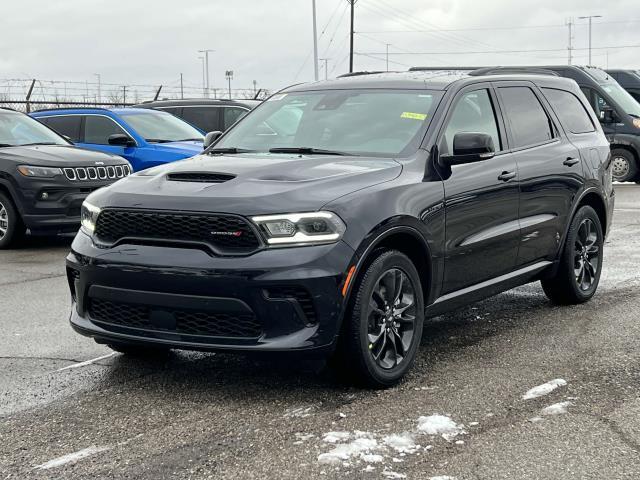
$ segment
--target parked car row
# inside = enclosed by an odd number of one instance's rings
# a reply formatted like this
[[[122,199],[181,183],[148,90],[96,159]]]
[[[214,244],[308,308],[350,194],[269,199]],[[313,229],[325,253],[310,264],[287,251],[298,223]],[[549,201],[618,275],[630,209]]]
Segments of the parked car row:
[[[329,358],[352,381],[379,388],[396,384],[410,370],[420,344],[424,319],[525,283],[541,280],[546,295],[559,305],[585,303],[596,293],[602,269],[604,239],[610,228],[614,201],[610,145],[601,125],[618,113],[620,122],[631,120],[633,112],[615,86],[588,69],[582,70],[595,80],[581,84],[550,72],[487,70],[460,76],[417,71],[358,75],[284,89],[243,118],[199,156],[147,169],[90,194],[82,207],[82,225],[66,261],[73,306],[70,321],[76,331],[125,354],[140,355],[173,349],[251,351],[290,351]],[[595,105],[580,87],[596,90],[612,109],[596,116]]]

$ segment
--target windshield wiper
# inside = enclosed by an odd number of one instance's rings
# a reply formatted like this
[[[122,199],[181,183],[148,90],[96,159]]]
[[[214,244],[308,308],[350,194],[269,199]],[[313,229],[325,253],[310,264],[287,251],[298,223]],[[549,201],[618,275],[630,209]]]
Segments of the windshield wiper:
[[[233,154],[248,153],[255,152],[255,150],[233,147],[225,147],[221,148],[215,148],[208,151],[207,153],[212,154]]]
[[[195,141],[203,141],[203,139],[201,138],[185,138],[187,139],[175,140],[178,142]]]
[[[150,139],[145,139],[147,142],[152,143],[168,143],[173,142],[173,140],[163,139],[158,139],[152,138]]]
[[[13,147],[16,145],[8,144],[0,143],[0,148],[7,147]]]
[[[330,150],[321,149],[310,147],[278,147],[276,148],[272,148],[268,151],[271,153],[284,153],[314,155],[326,155],[349,156],[358,156],[352,153]]]
[[[49,145],[60,145],[60,144],[53,142],[35,142],[31,143],[21,144],[18,146],[30,146]]]

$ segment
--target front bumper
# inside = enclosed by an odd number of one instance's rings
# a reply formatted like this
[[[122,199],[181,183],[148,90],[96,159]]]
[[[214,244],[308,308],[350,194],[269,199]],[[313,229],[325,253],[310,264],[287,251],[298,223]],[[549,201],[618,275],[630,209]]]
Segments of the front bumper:
[[[72,245],[72,250],[67,259],[67,269],[73,301],[70,323],[76,331],[104,343],[115,341],[136,344],[163,345],[181,349],[254,351],[331,350],[341,323],[344,303],[340,290],[355,251],[343,242],[329,245],[263,250],[247,257],[217,257],[198,249],[142,245],[123,245],[108,249],[96,247],[88,236],[80,231]]]

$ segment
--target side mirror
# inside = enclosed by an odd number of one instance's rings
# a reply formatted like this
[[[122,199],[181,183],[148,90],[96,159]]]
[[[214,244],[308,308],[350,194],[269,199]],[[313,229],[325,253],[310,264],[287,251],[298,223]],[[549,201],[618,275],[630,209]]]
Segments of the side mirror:
[[[118,146],[135,146],[135,142],[132,138],[125,134],[113,134],[108,137],[108,141],[109,145]]]
[[[222,136],[222,132],[220,131],[213,131],[208,133],[207,133],[204,139],[204,149],[206,149],[209,147]]]
[[[619,120],[618,119],[617,115],[614,109],[608,106],[604,106],[600,112],[600,118],[601,122],[605,124],[610,124],[615,123]]]
[[[450,166],[471,163],[486,160],[492,158],[495,154],[495,148],[493,139],[489,134],[474,132],[461,132],[454,135],[453,146],[453,155],[441,155],[439,162],[442,166]]]

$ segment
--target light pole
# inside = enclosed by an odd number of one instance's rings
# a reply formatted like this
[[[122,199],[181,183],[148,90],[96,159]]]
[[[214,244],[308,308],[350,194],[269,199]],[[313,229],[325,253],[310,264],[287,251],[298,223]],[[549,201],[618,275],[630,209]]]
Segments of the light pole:
[[[198,50],[198,53],[203,53],[204,55],[205,60],[206,82],[206,86],[205,97],[208,98],[209,96],[210,83],[209,82],[209,53],[211,52],[215,52],[215,50],[209,49],[206,49],[202,50]]]
[[[324,62],[325,78],[326,81],[328,78],[328,61],[331,59],[327,58],[320,58],[319,60]]]
[[[231,70],[227,70],[225,73],[226,78],[228,81],[228,89],[229,97],[230,101],[232,97],[231,94],[231,81],[233,78],[233,74],[235,73]]]
[[[316,13],[316,0],[312,0],[312,7],[313,13],[312,11],[313,23],[313,32],[314,40],[313,38],[314,54],[314,77],[315,81],[319,81],[318,46],[317,32]]]
[[[389,46],[392,44],[387,43],[386,46],[386,70],[388,73],[389,69]]]
[[[602,18],[602,16],[600,15],[592,15],[590,16],[581,16],[577,18],[582,19],[588,19],[589,21],[589,58],[588,62],[590,67],[592,64],[592,19],[595,18]]]
[[[94,74],[97,78],[97,103],[100,104],[101,102],[101,75],[97,73],[95,74]]]
[[[205,81],[205,57],[199,56],[201,57],[197,57],[201,60],[202,66],[202,81],[203,93],[204,97],[207,97],[207,91]]]

